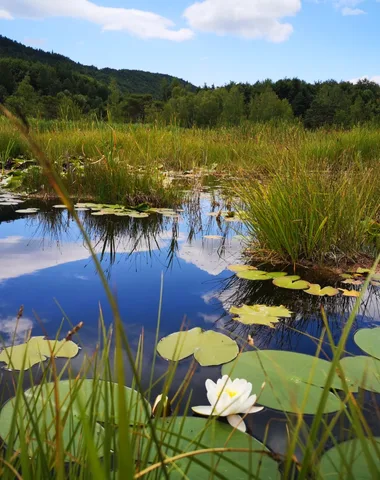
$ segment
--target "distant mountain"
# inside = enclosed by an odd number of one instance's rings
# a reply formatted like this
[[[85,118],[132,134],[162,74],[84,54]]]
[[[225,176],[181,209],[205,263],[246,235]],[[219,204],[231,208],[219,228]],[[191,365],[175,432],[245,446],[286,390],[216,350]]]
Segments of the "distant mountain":
[[[60,54],[52,53],[26,46],[20,43],[0,35],[0,60],[7,59],[15,59],[22,60],[31,64],[43,64],[52,67],[60,73],[64,71],[69,72],[71,77],[74,74],[83,75],[104,84],[109,85],[112,79],[115,79],[122,93],[139,94],[151,94],[154,98],[159,99],[161,95],[163,82],[169,84],[175,80],[178,80],[180,84],[192,90],[197,88],[190,83],[170,75],[134,70],[125,69],[119,70],[109,68],[99,69],[93,66],[86,66],[75,62],[68,58]]]

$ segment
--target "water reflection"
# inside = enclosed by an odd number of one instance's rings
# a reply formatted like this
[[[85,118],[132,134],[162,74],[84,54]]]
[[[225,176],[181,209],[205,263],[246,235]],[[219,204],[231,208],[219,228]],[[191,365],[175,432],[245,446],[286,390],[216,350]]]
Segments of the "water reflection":
[[[178,218],[169,218],[156,214],[144,219],[132,219],[127,217],[93,216],[88,211],[80,212],[80,217],[109,278],[110,285],[117,297],[121,314],[133,351],[137,351],[138,341],[143,328],[145,338],[143,384],[147,388],[154,353],[153,349],[160,293],[161,276],[164,272],[164,290],[160,337],[179,330],[185,318],[187,327],[214,328],[227,333],[242,342],[251,334],[257,347],[281,349],[314,354],[325,326],[321,311],[322,306],[335,342],[339,340],[342,329],[355,303],[355,299],[341,296],[322,298],[274,287],[271,281],[261,282],[241,280],[225,268],[229,265],[241,261],[243,246],[238,236],[244,232],[241,223],[230,223],[209,214],[224,207],[213,194],[198,192],[186,201]],[[112,313],[87,249],[73,220],[67,211],[51,209],[51,203],[38,202],[42,212],[30,217],[17,214],[12,207],[1,207],[0,212],[0,337],[5,344],[10,343],[14,334],[19,342],[33,326],[33,335],[44,334],[54,337],[63,324],[64,333],[74,324],[85,321],[79,337],[85,349],[72,362],[73,371],[80,371],[85,353],[92,355],[99,342],[99,303],[101,304],[106,325],[112,325]],[[273,328],[243,325],[231,319],[228,313],[231,307],[243,304],[284,305],[295,313],[292,318],[282,321]],[[284,414],[266,409],[248,420],[248,424],[259,438],[264,438],[267,423],[270,419],[268,445],[281,452],[287,443]],[[362,353],[353,341],[353,335],[358,328],[378,325],[380,320],[380,288],[370,287],[361,303],[347,346],[348,351],[357,354]],[[204,383],[207,378],[218,379],[221,368],[202,368],[197,365],[190,386],[193,391],[192,404],[204,405],[207,401]],[[337,277],[325,278],[313,269],[297,272],[306,280],[323,285],[337,285]],[[191,365],[191,360],[184,360],[178,367],[171,394],[178,388]],[[156,362],[155,379],[164,374],[169,364],[159,357]],[[25,304],[25,311],[15,334],[16,314],[21,304]],[[326,340],[322,346],[322,356],[331,357],[331,349]],[[0,384],[9,386],[12,382],[4,376]],[[162,382],[157,384],[152,395],[160,393]],[[221,239],[205,239],[205,235],[220,235]],[[127,369],[126,383],[131,384],[131,372]],[[25,203],[25,208],[38,205],[32,201]],[[33,372],[38,376],[42,373],[37,369]]]

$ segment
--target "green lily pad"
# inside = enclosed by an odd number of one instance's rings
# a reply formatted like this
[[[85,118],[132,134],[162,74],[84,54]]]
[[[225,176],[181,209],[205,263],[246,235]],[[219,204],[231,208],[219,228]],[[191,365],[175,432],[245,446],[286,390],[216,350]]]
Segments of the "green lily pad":
[[[380,341],[380,327],[369,329],[362,329],[357,331],[354,336],[354,340],[359,347],[365,352],[375,358],[380,359],[380,347],[379,349]]]
[[[340,274],[340,277],[344,279],[352,279],[353,277],[352,275],[347,273],[342,273],[344,274]]]
[[[79,453],[85,449],[82,422],[82,409],[90,422],[95,422],[93,429],[93,434],[99,457],[103,456],[104,430],[98,422],[108,422],[113,425],[118,423],[119,419],[118,406],[118,384],[93,380],[75,381],[68,380],[57,382],[59,405],[56,404],[55,383],[47,383],[27,390],[16,406],[15,399],[9,400],[0,412],[0,436],[6,443],[13,427],[12,432],[15,436],[14,449],[20,449],[22,444],[19,437],[23,435],[28,437],[27,445],[30,456],[34,456],[41,449],[41,445],[33,434],[32,421],[39,431],[43,450],[50,453],[50,449],[54,449],[55,427],[55,412],[58,407],[64,421],[63,432],[64,449],[67,455],[67,459],[79,456]],[[142,402],[146,402],[137,392],[124,386],[124,391],[126,402],[125,411],[128,412],[130,425],[141,425],[146,423],[147,419]],[[13,417],[16,413],[16,422],[12,424]]]
[[[60,341],[52,340],[53,341],[46,340],[42,337],[32,337],[28,342],[18,345],[8,347],[3,349],[0,354],[0,361],[5,362],[8,369],[18,370],[31,368],[31,367],[44,361],[53,354],[54,357],[74,358],[78,353],[80,348],[74,342],[64,340]]]
[[[196,457],[199,462],[190,461],[193,457],[183,458],[168,466],[169,479],[184,479],[182,472],[186,472],[186,478],[193,479],[203,479],[210,478],[211,473],[214,469],[225,477],[235,480],[245,480],[249,478],[258,478],[268,480],[280,479],[277,462],[263,452],[268,452],[267,448],[261,443],[250,435],[234,430],[228,425],[215,419],[211,420],[193,417],[175,417],[164,419],[158,419],[155,425],[155,430],[165,458],[174,456],[184,452],[192,452],[203,449],[210,449],[219,447],[226,448],[247,449],[251,452],[216,452],[203,454]],[[157,463],[159,459],[155,444],[150,440],[151,433],[145,428],[144,435],[145,439],[141,446],[140,454],[143,459],[147,454],[149,463]]]
[[[264,325],[274,329],[274,324],[279,322],[281,317],[290,318],[292,312],[283,306],[274,306],[258,305],[250,306],[244,305],[241,307],[233,307],[230,309],[230,313],[240,315],[232,320],[234,320],[242,323],[248,325],[255,325],[253,324]]]
[[[168,360],[178,361],[188,357],[194,354],[195,359],[199,362],[201,366],[205,366],[220,365],[228,362],[236,358],[239,350],[236,342],[229,337],[220,333],[212,331],[203,331],[201,328],[197,327],[188,331],[178,332],[172,334],[160,340],[157,346],[158,353],[164,358]]]
[[[380,274],[374,274],[373,276],[372,274],[371,280],[373,281],[380,282]]]
[[[56,204],[58,205],[53,205],[52,208],[59,209],[67,209],[68,207],[66,205],[62,204]]]
[[[228,269],[229,270],[236,273],[249,270],[256,270],[257,272],[257,268],[252,266],[246,265],[237,264],[235,265],[231,265],[227,267]]]
[[[284,277],[287,276],[287,272],[267,272],[259,270],[244,270],[246,271],[241,271],[236,274],[240,278],[250,280],[261,281]]]
[[[371,270],[367,268],[358,267],[356,271],[356,273],[361,274],[365,273],[369,273]]]
[[[353,357],[344,357],[340,362],[346,378],[349,380],[351,384],[354,383],[363,389],[374,392],[380,393],[380,361],[374,358],[366,356],[355,356]]]
[[[310,284],[309,288],[304,292],[307,293],[311,295],[320,296],[326,296],[324,295],[330,296],[334,296],[338,294],[339,292],[338,290],[330,286],[326,287],[325,287],[321,289],[320,285],[316,284]]]
[[[373,439],[367,438],[350,440],[339,444],[329,450],[323,455],[319,464],[319,470],[320,478],[335,480],[344,479],[349,479],[372,480],[380,475],[380,458],[379,454],[380,448],[380,437],[374,437]],[[369,467],[367,457],[365,451],[372,457],[373,464],[377,470],[377,474],[375,477]],[[365,450],[363,448],[363,442],[365,442]]]
[[[2,201],[4,202],[0,202],[0,205],[3,206],[13,206],[18,205],[19,202],[7,201]]]
[[[343,296],[352,297],[360,297],[360,292],[355,290],[350,290],[339,288],[340,289],[337,289],[341,291]]]
[[[304,290],[310,287],[310,283],[306,281],[302,280],[300,280],[300,277],[296,275],[291,275],[293,276],[288,276],[280,278],[276,278],[273,280],[273,284],[279,287],[288,289],[299,290]]]
[[[38,213],[39,209],[40,208],[28,208],[26,209],[20,209],[16,210],[16,213],[25,214],[33,214]]]
[[[202,238],[212,240],[219,240],[223,238],[223,236],[219,235],[206,235]]]
[[[278,410],[297,413],[310,414],[316,413],[326,380],[331,366],[330,362],[311,356],[293,352],[270,350],[243,352],[236,361],[222,367],[222,373],[228,375],[232,378],[243,378],[252,383],[254,391],[258,391],[261,385],[266,382],[265,386],[259,397],[258,403],[267,407]],[[341,406],[341,400],[330,392],[323,412],[327,413],[339,410]],[[342,388],[341,380],[336,376],[331,387],[338,389]]]
[[[128,211],[128,216],[132,218],[144,218],[149,217],[149,214],[144,212],[136,212],[138,211],[132,212],[133,211],[129,212]]]

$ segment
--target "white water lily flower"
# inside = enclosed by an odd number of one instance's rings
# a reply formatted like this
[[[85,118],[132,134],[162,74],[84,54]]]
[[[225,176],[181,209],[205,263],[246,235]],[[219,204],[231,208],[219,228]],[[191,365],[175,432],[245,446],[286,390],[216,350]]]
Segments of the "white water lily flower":
[[[192,407],[193,411],[201,415],[206,415],[225,416],[232,427],[244,432],[246,431],[246,426],[242,418],[239,414],[248,414],[260,412],[264,407],[255,407],[257,395],[251,395],[252,389],[252,384],[244,379],[236,379],[232,381],[226,374],[221,379],[217,379],[217,384],[208,378],[205,383],[207,391],[207,397],[211,406],[204,406]]]

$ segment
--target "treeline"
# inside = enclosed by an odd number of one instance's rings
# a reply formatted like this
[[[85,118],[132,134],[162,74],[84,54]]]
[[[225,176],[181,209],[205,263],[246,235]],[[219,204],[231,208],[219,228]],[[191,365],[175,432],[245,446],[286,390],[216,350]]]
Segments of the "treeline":
[[[366,80],[357,83],[328,81],[311,84],[296,78],[262,82],[238,84],[232,83],[220,88],[210,87],[197,88],[189,83],[168,76],[144,72],[120,71],[82,66],[60,55],[44,52],[27,47],[0,36],[0,102],[4,103],[13,111],[27,116],[48,119],[78,120],[84,116],[115,122],[158,122],[162,124],[176,124],[183,127],[208,127],[238,125],[244,122],[291,121],[298,118],[308,128],[327,126],[349,127],[358,123],[373,122],[380,123],[380,85]],[[126,77],[131,84],[131,75],[137,83],[131,89],[127,89]]]

